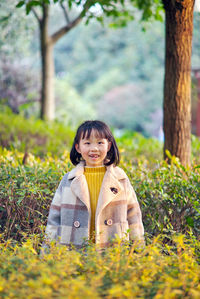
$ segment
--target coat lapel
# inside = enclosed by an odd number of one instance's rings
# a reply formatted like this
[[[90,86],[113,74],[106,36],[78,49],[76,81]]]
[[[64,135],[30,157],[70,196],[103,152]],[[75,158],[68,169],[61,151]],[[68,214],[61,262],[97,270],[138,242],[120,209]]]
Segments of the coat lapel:
[[[108,166],[102,184],[99,196],[98,201],[96,212],[96,220],[100,213],[104,208],[107,205],[113,200],[114,200],[116,196],[120,194],[122,191],[122,186],[119,180],[124,178],[124,172],[120,170],[118,174],[117,171],[115,171],[112,165],[110,166]]]
[[[84,173],[84,164],[85,163],[81,162],[69,173],[68,179],[72,179],[71,188],[71,189],[75,196],[81,200],[87,207],[87,208],[90,213],[90,199],[88,187],[86,179]]]

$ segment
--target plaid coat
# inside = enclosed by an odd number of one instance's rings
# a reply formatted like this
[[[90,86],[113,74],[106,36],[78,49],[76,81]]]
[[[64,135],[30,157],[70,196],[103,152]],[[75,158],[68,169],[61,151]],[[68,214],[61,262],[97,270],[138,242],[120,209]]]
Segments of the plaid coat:
[[[141,211],[134,191],[126,174],[121,168],[111,165],[107,167],[102,184],[98,200],[95,219],[96,244],[103,248],[109,245],[109,241],[117,234],[120,238],[124,238],[132,240],[138,239],[143,241],[144,230],[142,220]],[[84,243],[84,239],[89,239],[91,213],[89,192],[87,182],[84,173],[84,163],[81,162],[71,171],[65,175],[61,181],[51,204],[46,230],[46,236],[51,240],[59,240],[60,244],[64,244],[68,245],[73,244],[78,248],[82,247]],[[129,233],[126,232],[129,228]]]

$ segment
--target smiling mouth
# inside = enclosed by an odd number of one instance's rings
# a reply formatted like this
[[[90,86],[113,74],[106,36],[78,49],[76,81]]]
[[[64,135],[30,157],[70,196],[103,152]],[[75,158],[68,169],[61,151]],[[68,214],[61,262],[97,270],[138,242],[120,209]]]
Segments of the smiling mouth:
[[[96,154],[92,154],[94,155],[89,155],[89,157],[94,158],[98,158],[100,156]]]

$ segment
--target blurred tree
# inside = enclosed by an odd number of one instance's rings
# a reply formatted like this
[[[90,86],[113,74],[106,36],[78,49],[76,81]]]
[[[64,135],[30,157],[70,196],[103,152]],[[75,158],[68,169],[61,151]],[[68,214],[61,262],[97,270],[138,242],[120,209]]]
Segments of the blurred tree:
[[[94,1],[88,0],[84,1],[68,0],[39,0],[35,1],[29,0],[28,1],[24,0],[18,2],[17,7],[26,6],[26,12],[28,13],[32,11],[38,22],[40,30],[40,46],[41,50],[42,72],[42,81],[41,104],[41,118],[44,119],[50,120],[54,118],[55,109],[54,88],[54,70],[53,49],[56,42],[73,28],[80,23],[80,22],[85,16],[88,22],[90,18],[95,17],[101,21],[102,17],[103,16],[99,16],[99,11],[108,15],[112,15],[116,16],[122,7],[124,7],[124,0],[120,0],[116,2],[109,0],[102,3],[102,1]],[[58,3],[63,11],[64,16],[67,24],[63,26],[55,32],[49,36],[48,30],[49,24],[49,16],[50,6],[54,3]],[[69,12],[73,5],[77,6],[79,11],[77,16],[70,20]],[[36,6],[40,8],[39,14],[36,8]]]

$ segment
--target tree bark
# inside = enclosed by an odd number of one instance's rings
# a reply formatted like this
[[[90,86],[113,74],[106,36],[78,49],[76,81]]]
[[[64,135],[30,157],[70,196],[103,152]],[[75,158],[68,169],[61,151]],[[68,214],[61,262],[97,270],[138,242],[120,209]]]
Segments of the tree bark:
[[[53,120],[54,118],[55,109],[54,90],[54,70],[53,49],[53,45],[50,38],[49,39],[48,31],[49,9],[48,5],[47,4],[43,4],[42,11],[42,18],[40,22],[40,34],[41,52],[42,74],[42,79],[41,102],[41,118],[44,119],[49,120]]]
[[[166,22],[166,34],[165,57],[165,68],[164,91],[164,133],[165,137],[164,148],[164,158],[167,159],[166,150],[167,150],[173,155],[179,158],[181,163],[184,165],[190,165],[191,147],[191,55],[192,43],[193,21],[193,12],[194,0],[163,0],[165,10]]]

